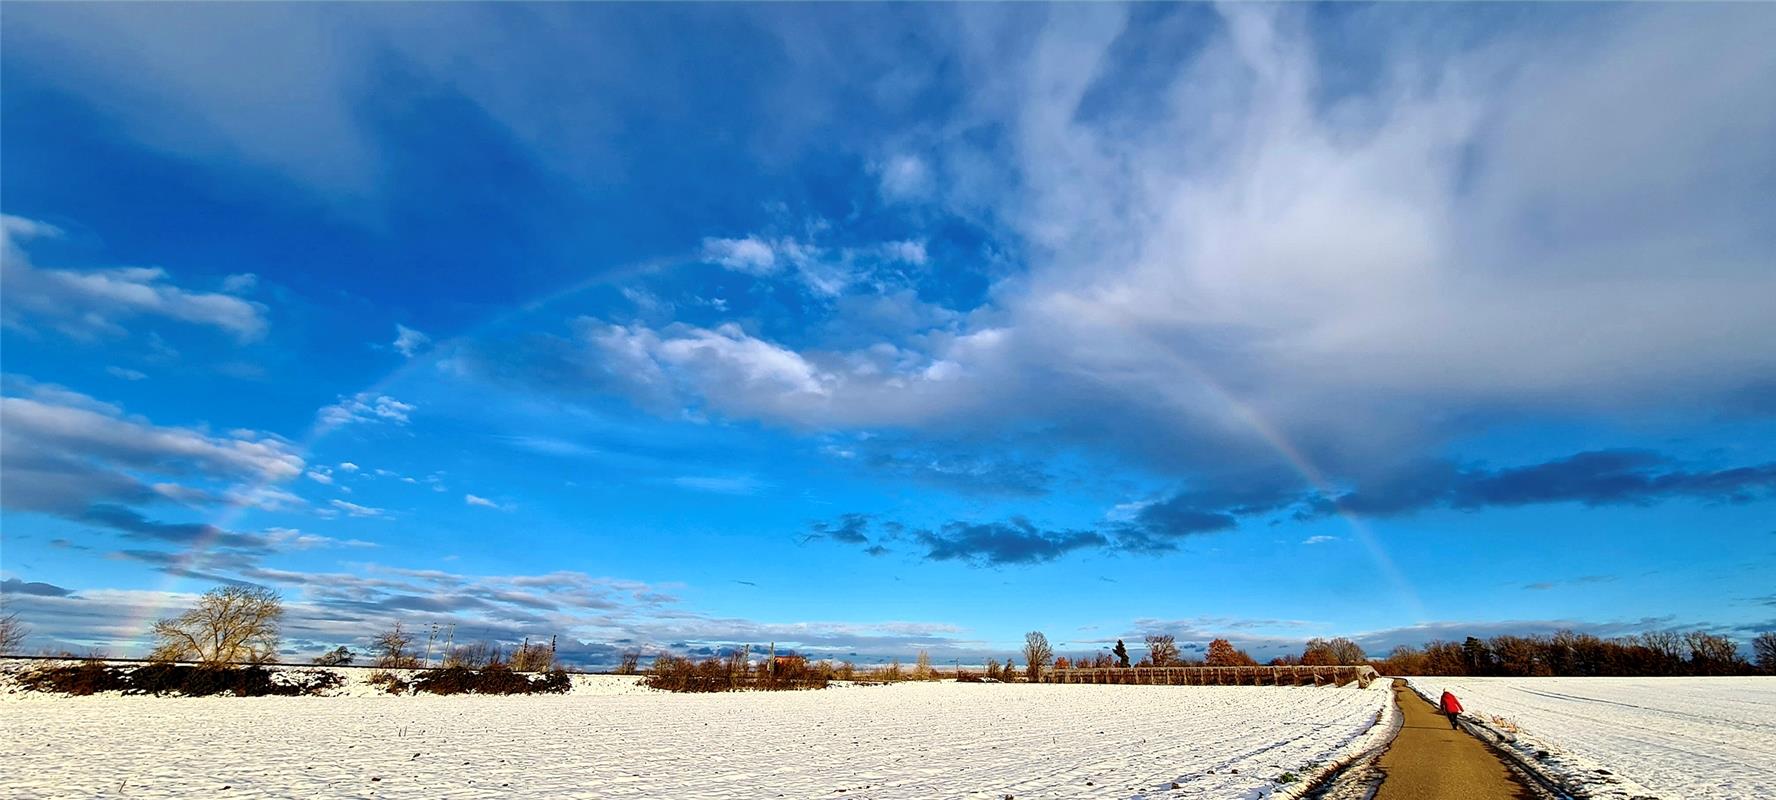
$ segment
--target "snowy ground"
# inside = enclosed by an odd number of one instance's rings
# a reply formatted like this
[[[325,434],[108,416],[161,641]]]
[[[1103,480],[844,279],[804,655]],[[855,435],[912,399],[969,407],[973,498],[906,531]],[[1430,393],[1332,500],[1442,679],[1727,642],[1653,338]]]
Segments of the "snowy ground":
[[[1657,797],[1678,800],[1776,798],[1776,678],[1412,678],[1411,683],[1418,693],[1437,698],[1445,688],[1455,692],[1467,711],[1516,740],[1509,746],[1545,773],[1582,784],[1590,795],[1601,798]]]
[[[1019,797],[1131,797],[1254,798],[1291,796],[1303,782],[1277,782],[1288,773],[1302,776],[1387,734],[1375,724],[1390,695],[1381,681],[1370,688],[909,684],[799,692],[672,695],[634,688],[632,679],[593,677],[567,695],[519,697],[347,696],[299,698],[56,697],[22,693],[0,694],[0,797],[503,797],[520,791],[535,797]]]

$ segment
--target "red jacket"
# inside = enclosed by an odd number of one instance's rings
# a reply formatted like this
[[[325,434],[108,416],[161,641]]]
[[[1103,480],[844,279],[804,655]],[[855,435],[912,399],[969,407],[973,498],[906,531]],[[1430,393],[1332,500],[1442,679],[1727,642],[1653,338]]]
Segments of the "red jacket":
[[[1440,701],[1440,706],[1443,713],[1448,714],[1458,714],[1462,713],[1464,709],[1454,694],[1448,691],[1442,693]]]

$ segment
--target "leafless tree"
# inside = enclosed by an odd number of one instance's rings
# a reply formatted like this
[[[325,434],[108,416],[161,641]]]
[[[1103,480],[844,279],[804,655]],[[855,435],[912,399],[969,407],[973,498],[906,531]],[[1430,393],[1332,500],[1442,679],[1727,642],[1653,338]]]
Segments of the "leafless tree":
[[[620,661],[617,670],[617,674],[624,675],[632,675],[637,672],[641,653],[634,651],[621,653]]]
[[[1149,634],[1144,637],[1149,654],[1147,659],[1152,666],[1161,667],[1177,665],[1180,661],[1180,653],[1173,636],[1169,634]]]
[[[313,664],[325,666],[348,666],[354,661],[355,656],[348,647],[342,645],[333,650],[316,657],[312,660]]]
[[[19,619],[19,615],[15,612],[0,616],[0,654],[13,653],[20,648],[29,630],[27,625]]]
[[[149,658],[160,661],[195,660],[205,664],[262,663],[269,661],[276,655],[279,642],[279,627],[284,612],[279,595],[269,588],[237,585],[217,587],[205,593],[194,607],[177,617],[156,621],[152,632],[158,643]]]
[[[1738,652],[1738,643],[1727,637],[1699,631],[1693,631],[1685,634],[1684,639],[1691,652],[1690,661],[1691,669],[1694,673],[1706,675],[1723,674],[1733,674],[1745,665]]]
[[[1776,632],[1765,631],[1756,636],[1753,641],[1753,648],[1756,662],[1760,668],[1769,673],[1776,673]]]
[[[1349,639],[1341,637],[1328,640],[1316,637],[1309,640],[1300,659],[1301,664],[1313,666],[1346,665],[1361,665],[1367,663],[1367,657],[1361,646]]]
[[[370,646],[378,655],[376,666],[386,669],[396,669],[415,668],[419,666],[418,659],[408,651],[414,640],[414,636],[403,629],[402,623],[396,621],[392,627],[372,637]]]
[[[1042,672],[1046,669],[1053,658],[1053,649],[1045,635],[1039,631],[1027,632],[1023,653],[1027,666],[1027,680],[1033,683],[1038,681]]]

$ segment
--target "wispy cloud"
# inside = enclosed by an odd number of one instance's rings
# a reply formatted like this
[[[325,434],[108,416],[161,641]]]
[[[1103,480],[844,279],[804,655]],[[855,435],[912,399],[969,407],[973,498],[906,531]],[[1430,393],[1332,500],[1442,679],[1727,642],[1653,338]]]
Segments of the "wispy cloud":
[[[465,504],[469,506],[481,507],[500,510],[505,508],[496,501],[473,494],[465,494]]]
[[[353,423],[382,422],[398,425],[404,425],[409,422],[409,414],[417,408],[387,395],[366,392],[348,397],[341,397],[337,403],[322,408],[317,414],[318,425],[323,428],[335,428]]]
[[[431,340],[429,336],[419,331],[397,323],[396,327],[397,335],[392,345],[401,355],[411,358],[430,344]]]
[[[260,338],[267,329],[264,306],[229,294],[191,291],[170,283],[166,270],[152,267],[118,267],[95,270],[41,269],[34,264],[22,243],[35,239],[51,239],[61,236],[61,230],[42,222],[6,215],[0,217],[0,266],[7,288],[4,320],[9,327],[25,327],[38,320],[67,335],[82,338],[126,335],[125,321],[138,317],[156,317],[219,329],[244,342]]]

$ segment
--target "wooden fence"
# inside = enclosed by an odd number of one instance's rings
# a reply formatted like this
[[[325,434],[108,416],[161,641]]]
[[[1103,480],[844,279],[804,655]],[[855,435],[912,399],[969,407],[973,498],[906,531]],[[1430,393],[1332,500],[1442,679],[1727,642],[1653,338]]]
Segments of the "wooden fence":
[[[1040,682],[1047,683],[1165,685],[1249,685],[1253,686],[1282,685],[1343,686],[1353,682],[1364,689],[1379,675],[1373,667],[1363,666],[1319,666],[1157,667],[1051,669],[1041,675]]]

